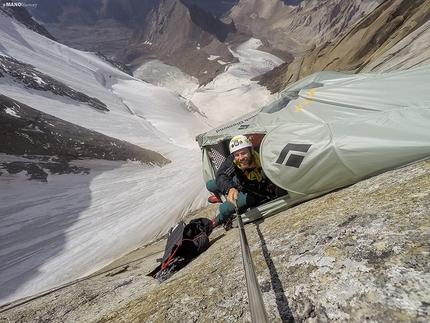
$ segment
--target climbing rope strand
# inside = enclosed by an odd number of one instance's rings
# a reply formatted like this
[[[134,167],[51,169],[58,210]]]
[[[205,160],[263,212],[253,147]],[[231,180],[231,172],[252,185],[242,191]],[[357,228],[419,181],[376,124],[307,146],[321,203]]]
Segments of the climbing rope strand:
[[[240,240],[241,245],[242,257],[244,268],[248,294],[249,303],[251,315],[251,321],[255,323],[267,323],[268,321],[267,313],[264,304],[261,291],[259,285],[256,275],[245,231],[242,219],[237,209],[236,209]]]

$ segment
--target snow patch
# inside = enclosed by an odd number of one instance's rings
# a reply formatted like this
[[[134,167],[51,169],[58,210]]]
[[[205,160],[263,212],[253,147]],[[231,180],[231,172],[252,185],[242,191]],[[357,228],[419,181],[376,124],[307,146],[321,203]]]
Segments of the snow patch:
[[[6,113],[10,115],[15,117],[20,118],[20,117],[14,110],[10,108],[6,108],[5,111]]]

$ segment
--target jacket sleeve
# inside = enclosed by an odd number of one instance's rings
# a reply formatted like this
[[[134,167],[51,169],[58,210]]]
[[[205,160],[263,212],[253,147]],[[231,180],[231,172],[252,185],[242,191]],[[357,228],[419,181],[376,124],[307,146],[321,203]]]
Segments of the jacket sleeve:
[[[216,177],[216,184],[220,190],[223,194],[228,194],[228,192],[232,187],[236,187],[236,185],[234,181],[233,182],[233,178],[235,174],[235,170],[236,166],[233,162],[233,156],[229,155],[227,158],[221,165],[217,172]]]

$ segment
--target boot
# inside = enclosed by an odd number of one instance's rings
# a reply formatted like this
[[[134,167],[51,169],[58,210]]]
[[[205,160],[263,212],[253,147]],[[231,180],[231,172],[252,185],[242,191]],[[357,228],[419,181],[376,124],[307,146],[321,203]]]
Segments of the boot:
[[[229,219],[223,224],[224,229],[226,230],[224,231],[229,231],[233,226],[233,221],[238,215],[235,213],[233,213]]]
[[[215,195],[211,195],[208,199],[208,202],[211,203],[222,203],[222,201],[220,197]]]

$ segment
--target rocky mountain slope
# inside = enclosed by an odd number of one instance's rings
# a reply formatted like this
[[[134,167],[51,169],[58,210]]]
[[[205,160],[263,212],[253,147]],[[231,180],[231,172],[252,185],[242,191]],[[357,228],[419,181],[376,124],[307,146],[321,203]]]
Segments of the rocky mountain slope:
[[[430,265],[428,261],[430,246],[429,212],[430,208],[430,161],[426,161],[385,173],[295,207],[259,222],[245,226],[269,322],[428,322],[430,302]],[[47,293],[0,308],[0,322],[125,322],[250,322],[250,313],[237,228],[226,232],[220,227],[210,235],[211,247],[186,267],[161,284],[146,275],[157,266],[156,259],[163,255],[165,240],[135,251],[96,274]],[[215,205],[190,217],[211,217],[217,209]]]
[[[273,92],[277,92],[283,89],[286,85],[315,72],[325,70],[339,71],[352,73],[376,71],[375,72],[408,68],[420,64],[428,64],[430,60],[427,54],[430,49],[430,26],[429,22],[430,12],[430,0],[418,0],[413,3],[405,0],[385,1],[371,13],[350,29],[346,34],[332,42],[313,47],[302,57],[298,58],[290,64],[286,63],[278,67],[261,78],[261,84],[266,86]]]
[[[111,160],[137,160],[150,164],[165,164],[169,161],[157,153],[120,140],[103,135],[41,112],[22,103],[0,94],[0,150],[4,153],[14,155],[32,155],[55,156],[64,162],[81,158],[91,158]],[[6,56],[0,55],[0,79],[5,82],[11,82],[22,86],[29,90],[33,90],[54,95],[58,98],[65,97],[86,104],[89,109],[94,109],[101,112],[109,112],[106,104],[98,99],[76,90],[56,79],[38,70],[31,65]],[[14,16],[21,11],[19,7],[17,11],[13,10],[8,11]],[[19,16],[20,20],[24,22],[28,20]]]
[[[166,63],[177,67],[198,79],[200,83],[205,83],[216,75],[224,71],[224,65],[236,61],[224,43],[229,33],[236,32],[234,22],[224,23],[208,12],[201,9],[195,5],[176,0],[167,0],[162,2],[150,12],[144,25],[134,32],[128,45],[116,55],[119,59],[137,66],[149,58],[156,58]]]
[[[293,53],[296,57],[301,55],[312,46],[331,41],[340,35],[349,27],[374,9],[382,0],[373,1],[339,0],[333,1],[309,0],[292,2],[251,0],[253,1],[242,1],[231,10],[230,15],[234,20],[237,28],[250,30],[255,37],[266,41],[272,48]]]
[[[48,173],[74,173],[89,172],[89,169],[83,169],[68,165],[71,160],[81,159],[134,160],[153,165],[163,165],[169,163],[170,161],[154,151],[148,150],[124,141],[113,138],[44,113],[0,93],[0,151],[4,154],[19,156],[24,156],[22,161],[2,162],[0,168],[12,174],[18,173],[25,170],[30,179],[46,182]],[[44,93],[50,93],[58,97],[66,97],[87,104],[89,109],[95,109],[101,113],[109,111],[106,104],[95,98],[75,90],[61,82],[39,71],[35,67],[11,58],[0,55],[0,81],[8,80],[21,85],[30,90],[35,90]]]
[[[346,28],[368,13],[377,5],[380,1],[358,2],[354,0],[346,1],[330,1],[318,2],[312,1],[294,2],[294,7],[291,2],[275,1],[240,1],[227,13],[229,18],[227,22],[222,22],[194,4],[190,5],[187,1],[170,0],[162,2],[148,14],[146,23],[134,33],[128,46],[118,54],[119,59],[137,65],[150,57],[156,58],[176,67],[197,78],[200,83],[205,83],[224,70],[224,65],[235,61],[228,50],[227,46],[233,46],[252,37],[260,39],[264,45],[260,49],[276,55],[289,63],[293,60],[293,55],[301,55],[313,44],[319,44],[325,41],[333,39],[346,30]]]
[[[237,2],[235,1],[215,1],[200,3],[198,7],[195,1],[170,1],[148,0],[142,1],[130,0],[126,1],[110,0],[106,1],[96,0],[83,3],[74,1],[54,2],[50,0],[43,0],[35,7],[28,7],[36,18],[43,23],[59,42],[74,48],[99,52],[110,58],[116,57],[133,66],[147,59],[157,58],[168,64],[178,67],[203,82],[207,81],[224,70],[225,64],[235,61],[224,42],[228,34],[236,31],[234,24],[231,19],[226,23],[222,22],[210,12],[201,8],[205,8],[221,15]]]
[[[96,52],[99,51],[108,56],[112,56],[126,45],[134,29],[141,25],[149,11],[158,3],[158,0],[129,0],[125,1],[117,0],[103,0],[81,1],[67,0],[63,1],[47,0],[42,0],[37,2],[37,6],[33,7],[27,7],[38,22],[42,23],[58,41],[64,44],[74,48]],[[26,0],[25,3],[33,4],[34,1]]]
[[[37,1],[37,6],[31,6],[27,7],[38,22],[42,24],[62,43],[71,47],[95,52],[99,51],[106,55],[111,57],[126,46],[131,36],[136,29],[144,24],[148,14],[155,6],[159,5],[160,0],[103,0],[81,1],[67,0],[63,1],[47,0]],[[230,9],[238,0],[223,1],[219,0],[202,1],[189,0],[183,3],[191,4],[198,4],[201,8],[210,12],[216,16],[220,16]],[[25,0],[22,2],[32,5],[34,1]]]
[[[113,0],[105,1],[95,0],[84,4],[68,1],[58,3],[51,0],[44,0],[35,8],[31,9],[34,14],[60,42],[75,48],[101,52],[109,57],[115,56],[126,63],[135,66],[148,59],[156,58],[180,69],[188,74],[197,78],[202,85],[224,71],[228,64],[235,61],[228,48],[254,37],[260,39],[264,45],[260,48],[279,57],[289,64],[295,56],[301,56],[313,45],[333,40],[359,19],[373,10],[381,0],[367,1],[348,0],[344,1],[319,1],[313,0],[299,1],[295,0],[281,1],[256,0],[248,1],[219,1],[171,0],[164,1],[150,0],[141,1],[131,0],[125,1]]]
[[[43,155],[49,158],[53,156],[65,165],[71,160],[86,158],[112,160],[135,160],[145,163],[162,165],[170,162],[167,159],[155,152],[90,130],[41,112],[17,101],[0,94],[0,151],[5,154],[26,156],[30,160],[40,159]],[[9,167],[5,162],[2,167]]]

